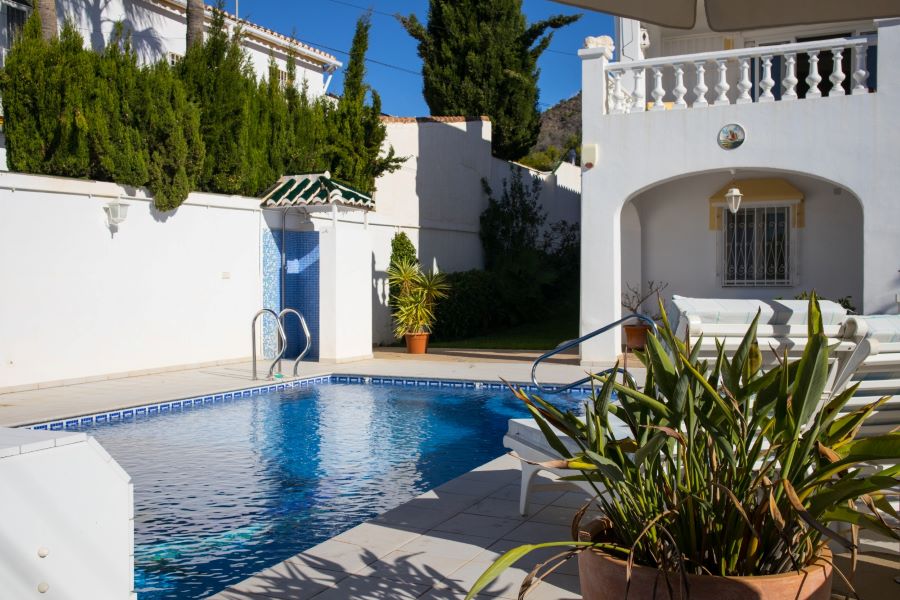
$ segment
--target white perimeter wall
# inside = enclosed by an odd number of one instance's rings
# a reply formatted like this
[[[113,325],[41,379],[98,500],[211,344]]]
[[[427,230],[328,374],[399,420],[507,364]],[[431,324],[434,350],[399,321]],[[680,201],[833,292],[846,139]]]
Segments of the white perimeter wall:
[[[194,193],[176,213],[159,215],[147,200],[125,200],[130,206],[127,219],[113,235],[107,225],[104,207],[114,196],[128,192],[114,184],[5,173],[0,175],[0,281],[4,291],[0,296],[0,387],[237,359],[249,356],[249,319],[261,304],[260,251],[260,213],[251,199]]]
[[[239,360],[249,357],[249,319],[262,305],[261,229],[282,227],[280,211],[260,212],[256,199],[195,193],[175,213],[157,214],[145,193],[108,183],[8,173],[0,173],[0,285],[0,390],[54,382]],[[424,266],[450,272],[483,267],[478,218],[488,203],[480,180],[487,179],[499,195],[502,179],[515,167],[490,155],[490,122],[483,120],[444,122],[434,120],[394,119],[388,122],[388,139],[399,155],[410,157],[400,170],[378,179],[375,212],[340,209],[335,218],[329,210],[288,216],[288,230],[314,229],[320,233],[320,360],[340,362],[371,356],[372,344],[393,342],[387,299],[386,271],[390,257],[390,241],[397,231],[407,231]],[[563,219],[574,222],[580,217],[580,169],[564,164],[552,175],[525,169],[526,177],[542,178],[541,202],[548,213],[548,224]],[[118,195],[131,196],[128,218],[112,235],[103,207]]]
[[[580,221],[580,168],[562,163],[555,173],[542,173],[494,158],[491,154],[491,124],[488,120],[451,118],[423,119],[385,118],[387,129],[387,143],[392,145],[399,156],[409,157],[400,170],[377,179],[376,209],[368,218],[374,274],[372,288],[373,343],[385,345],[394,341],[387,299],[386,271],[389,265],[391,239],[397,231],[405,231],[417,249],[420,261],[427,268],[436,268],[446,273],[484,267],[479,233],[481,214],[487,206],[487,196],[483,193],[482,179],[487,181],[499,198],[503,179],[510,177],[510,169],[522,169],[524,178],[534,177],[542,180],[541,204],[548,214],[547,225],[560,220]]]

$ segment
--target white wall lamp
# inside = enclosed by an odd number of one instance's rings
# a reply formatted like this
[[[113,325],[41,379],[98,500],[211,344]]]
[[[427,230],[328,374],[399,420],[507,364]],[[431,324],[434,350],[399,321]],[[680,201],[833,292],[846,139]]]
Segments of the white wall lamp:
[[[726,192],[725,197],[729,209],[732,214],[736,214],[738,212],[742,198],[742,194],[738,188],[732,187]]]
[[[116,198],[103,207],[107,214],[108,223],[111,229],[118,229],[118,225],[126,220],[129,206],[130,204],[122,203],[119,198]]]

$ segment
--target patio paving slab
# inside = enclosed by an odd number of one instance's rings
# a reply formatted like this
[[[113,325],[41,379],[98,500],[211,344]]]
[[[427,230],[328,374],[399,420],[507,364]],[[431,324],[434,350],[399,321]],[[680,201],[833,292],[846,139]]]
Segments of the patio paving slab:
[[[50,387],[13,391],[0,385],[0,426],[12,427],[203,395],[216,394],[265,384],[266,380],[252,380],[252,363],[246,362],[109,378],[81,379]],[[455,351],[451,354],[408,355],[376,349],[375,358],[342,364],[314,362],[303,362],[299,371],[302,378],[334,374],[489,381],[530,382],[531,362],[537,353],[514,351]],[[568,383],[584,377],[587,369],[579,366],[569,357],[558,362],[541,366],[541,382],[550,383]],[[259,372],[264,375],[268,368],[268,361],[259,361]],[[47,367],[47,381],[55,381],[52,365]],[[288,371],[291,367],[291,361],[284,361],[282,369]],[[278,381],[291,381],[290,376]]]

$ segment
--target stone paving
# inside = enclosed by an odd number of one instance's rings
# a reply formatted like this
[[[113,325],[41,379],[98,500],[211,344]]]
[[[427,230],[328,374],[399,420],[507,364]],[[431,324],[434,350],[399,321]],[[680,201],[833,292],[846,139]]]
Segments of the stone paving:
[[[489,565],[505,551],[525,543],[571,540],[571,521],[575,511],[587,501],[586,494],[570,484],[542,476],[537,477],[530,494],[531,510],[527,518],[518,515],[519,461],[505,455],[377,517],[212,596],[210,600],[314,599],[350,599],[369,600],[418,598],[430,600],[460,600]],[[576,561],[572,558],[527,596],[534,600],[567,600],[580,598]],[[517,599],[520,584],[534,565],[557,552],[536,552],[519,561],[477,597]]]
[[[168,371],[19,391],[0,393],[0,426],[11,427],[153,403],[224,392],[250,387],[257,383],[252,380],[252,366],[249,362]],[[531,363],[538,353],[515,351],[440,351],[415,358],[392,349],[376,352],[374,359],[339,364],[315,362],[303,362],[299,373],[303,377],[331,374],[351,374],[369,376],[393,376],[494,381],[503,378],[509,381],[529,382]],[[540,367],[542,381],[550,383],[566,383],[585,377],[585,368],[578,366],[576,356],[569,356]],[[269,362],[260,360],[258,369],[261,377],[266,374]],[[291,372],[292,361],[284,360],[282,371]],[[50,369],[47,380],[54,380]]]

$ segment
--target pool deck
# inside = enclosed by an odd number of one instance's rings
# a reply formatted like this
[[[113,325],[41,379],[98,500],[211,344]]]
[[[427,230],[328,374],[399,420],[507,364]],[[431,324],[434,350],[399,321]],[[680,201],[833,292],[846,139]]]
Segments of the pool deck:
[[[130,407],[246,388],[265,382],[252,380],[252,364],[247,362],[71,383],[4,393],[0,393],[0,426],[12,427]],[[496,381],[500,378],[516,382],[529,382],[531,363],[540,353],[525,351],[438,350],[423,356],[406,355],[400,348],[377,349],[372,359],[346,363],[303,362],[299,371],[303,378],[332,374]],[[579,366],[576,355],[563,355],[540,368],[541,377],[545,383],[566,383],[585,377],[586,369]],[[260,360],[258,370],[265,377],[269,362]],[[282,371],[291,372],[292,361],[284,360]],[[48,381],[54,379],[51,368],[48,372]]]
[[[309,599],[462,599],[475,580],[502,552],[524,543],[571,539],[570,524],[574,511],[586,501],[586,495],[573,486],[542,475],[533,483],[529,516],[518,515],[519,462],[505,455],[373,519],[232,586],[212,597],[216,600]],[[19,391],[0,392],[0,426],[16,426],[134,406],[248,388],[261,383],[252,381],[250,362],[77,382]],[[332,374],[495,381],[501,378],[515,382],[529,382],[531,363],[539,353],[524,351],[436,350],[426,356],[408,356],[399,348],[376,349],[373,359],[341,364],[308,362],[301,365],[302,378]],[[897,554],[862,554],[855,584],[861,598],[894,597],[900,588],[894,579],[900,572]],[[532,600],[562,600],[580,598],[575,559],[567,561],[527,597]],[[478,597],[517,598],[520,584],[535,563],[552,555],[549,551],[528,555],[506,573]],[[585,376],[575,355],[562,355],[540,368],[544,383],[567,383]],[[847,573],[846,557],[836,557]],[[643,370],[635,369],[636,378],[643,379]],[[282,370],[290,370],[290,361],[285,361]],[[843,586],[835,579],[836,590]],[[260,372],[267,370],[260,361]]]
[[[529,517],[518,515],[520,469],[517,460],[505,455],[373,519],[341,533],[331,539],[216,594],[209,600],[316,599],[388,600],[395,599],[462,600],[473,583],[500,554],[519,545],[541,541],[563,541],[571,539],[571,520],[575,512],[589,497],[570,484],[539,476],[533,484]],[[555,571],[527,597],[532,600],[565,600],[581,598],[577,574],[577,562],[573,557]],[[536,563],[558,552],[544,551],[525,556],[478,597],[517,598],[521,582]]]

